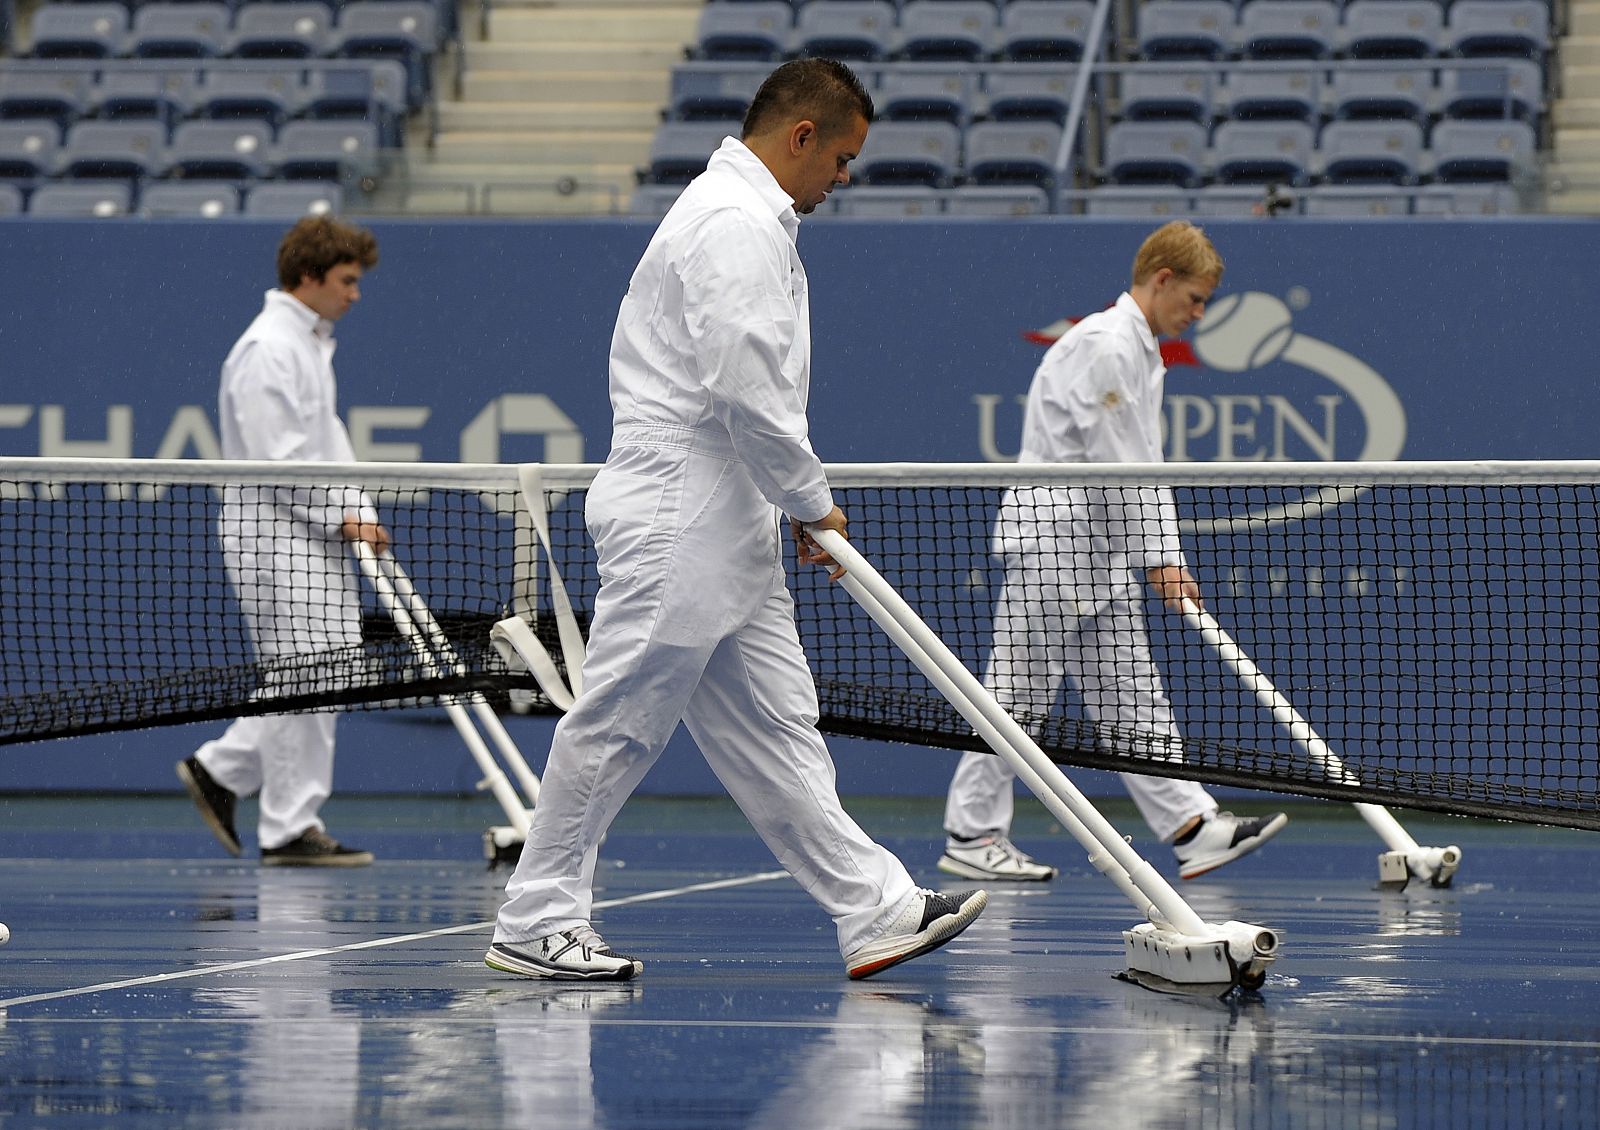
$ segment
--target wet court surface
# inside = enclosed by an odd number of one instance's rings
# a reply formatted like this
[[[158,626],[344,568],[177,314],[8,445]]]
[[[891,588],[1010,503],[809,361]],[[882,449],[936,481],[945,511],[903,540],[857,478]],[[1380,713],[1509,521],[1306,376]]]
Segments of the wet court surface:
[[[381,856],[364,871],[296,873],[225,858],[180,799],[0,799],[0,917],[14,933],[0,957],[0,1126],[437,1127],[1237,1127],[1593,1127],[1600,1124],[1600,877],[1592,834],[1404,815],[1419,841],[1461,844],[1466,860],[1452,890],[1376,891],[1377,842],[1347,807],[1297,806],[1288,830],[1258,854],[1180,889],[1207,920],[1243,919],[1280,929],[1284,951],[1261,994],[1225,1002],[1164,996],[1115,980],[1132,908],[1034,804],[1022,805],[1017,839],[1065,871],[1049,886],[997,888],[979,923],[946,949],[861,983],[846,980],[830,925],[725,802],[634,799],[602,852],[599,927],[617,948],[646,962],[636,984],[583,988],[515,980],[480,964],[506,873],[485,870],[477,837],[493,814],[483,801],[336,798],[328,807],[331,831]],[[918,881],[937,886],[939,803],[924,799],[851,803],[866,828],[903,855]],[[1137,837],[1135,843],[1172,876],[1170,854]],[[1139,829],[1129,807],[1106,807],[1118,827]]]

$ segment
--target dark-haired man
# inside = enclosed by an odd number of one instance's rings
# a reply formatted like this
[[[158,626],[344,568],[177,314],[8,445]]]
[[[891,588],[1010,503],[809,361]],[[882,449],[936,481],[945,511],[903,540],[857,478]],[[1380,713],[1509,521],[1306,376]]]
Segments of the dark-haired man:
[[[329,217],[307,217],[285,234],[277,253],[279,288],[267,291],[263,308],[223,361],[219,399],[222,452],[227,459],[353,462],[355,454],[335,404],[333,325],[359,300],[362,275],[378,262],[377,240],[367,231]],[[225,559],[260,661],[358,646],[361,640],[359,591],[349,567],[348,542],[362,540],[382,553],[389,539],[369,500],[356,488],[279,490],[234,486],[225,490],[221,529]],[[301,713],[242,718],[177,766],[178,774],[209,827],[232,855],[242,850],[233,819],[237,797],[259,793],[258,835],[262,864],[270,866],[359,866],[373,862],[371,853],[344,846],[327,834],[318,813],[332,788],[335,713]]]
[[[614,427],[611,453],[587,496],[586,521],[597,548],[601,581],[579,699],[556,729],[538,806],[485,962],[501,972],[566,980],[628,980],[642,972],[642,962],[612,952],[590,924],[596,845],[682,719],[724,786],[783,865],[832,917],[850,977],[865,977],[937,947],[965,929],[986,903],[983,891],[950,896],[916,888],[901,862],[864,833],[838,802],[831,759],[818,732],[816,692],[795,629],[783,563],[780,514],[789,517],[802,563],[833,564],[800,527],[846,528],[807,434],[810,345],[807,279],[794,242],[799,220],[847,177],[874,115],[870,98],[847,66],[812,58],[786,64],[770,75],[750,105],[741,139],[728,138],[664,218],[638,265],[616,321],[609,368]]]

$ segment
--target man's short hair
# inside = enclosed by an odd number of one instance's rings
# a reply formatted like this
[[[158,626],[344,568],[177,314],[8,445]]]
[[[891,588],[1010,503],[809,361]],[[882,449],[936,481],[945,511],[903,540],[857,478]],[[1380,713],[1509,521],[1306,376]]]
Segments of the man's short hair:
[[[1202,229],[1186,221],[1173,221],[1164,225],[1149,236],[1140,247],[1133,265],[1133,283],[1138,286],[1161,269],[1170,268],[1176,276],[1218,283],[1221,279],[1224,267],[1221,257]]]
[[[812,120],[822,137],[830,137],[852,126],[858,117],[869,123],[873,122],[875,111],[871,97],[855,73],[843,63],[825,58],[806,58],[785,63],[770,74],[755,95],[744,119],[741,137],[748,140],[771,129],[802,120]]]
[[[306,276],[321,281],[329,270],[342,263],[356,262],[364,269],[371,269],[378,261],[378,248],[376,238],[366,229],[325,216],[308,216],[296,223],[283,238],[277,253],[277,270],[280,287],[288,292],[297,288]]]

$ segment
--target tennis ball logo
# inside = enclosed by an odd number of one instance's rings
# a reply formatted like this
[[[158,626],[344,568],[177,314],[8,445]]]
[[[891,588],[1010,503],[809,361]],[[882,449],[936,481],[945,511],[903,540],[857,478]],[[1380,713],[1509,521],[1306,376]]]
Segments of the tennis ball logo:
[[[1194,346],[1200,358],[1207,366],[1221,371],[1240,372],[1268,365],[1284,354],[1295,337],[1289,307],[1274,296],[1260,291],[1227,295],[1211,306],[1196,328]]]

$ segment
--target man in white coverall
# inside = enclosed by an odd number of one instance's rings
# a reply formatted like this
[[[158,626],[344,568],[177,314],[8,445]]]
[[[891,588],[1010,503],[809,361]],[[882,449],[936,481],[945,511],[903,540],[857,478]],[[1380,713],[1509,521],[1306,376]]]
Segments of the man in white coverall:
[[[263,308],[223,363],[219,399],[222,453],[228,459],[354,462],[353,448],[336,410],[333,326],[360,298],[359,280],[378,260],[377,244],[371,233],[328,217],[307,217],[288,232],[277,251],[279,289],[267,291]],[[360,595],[350,564],[349,541],[362,540],[382,554],[389,538],[369,501],[358,488],[234,487],[225,490],[221,526],[225,560],[259,659],[266,662],[360,646]],[[317,812],[331,792],[336,713],[318,712],[241,718],[176,768],[205,821],[228,851],[237,856],[242,848],[233,822],[237,797],[259,793],[258,837],[264,866],[357,866],[372,863],[371,853],[344,846],[328,835]]]
[[[779,514],[790,517],[803,563],[832,563],[799,529],[801,522],[843,532],[845,524],[807,435],[810,342],[807,279],[795,243],[798,221],[847,178],[874,114],[870,98],[849,69],[828,59],[786,63],[768,77],[751,104],[740,139],[727,138],[665,217],[636,268],[616,322],[609,364],[614,427],[610,457],[588,492],[586,515],[601,578],[579,699],[555,730],[540,799],[484,961],[493,969],[533,977],[575,980],[631,980],[643,963],[611,952],[590,924],[597,844],[682,719],[714,771],[777,858],[833,919],[850,977],[865,977],[942,945],[976,919],[987,899],[982,890],[951,896],[918,889],[899,860],[867,836],[840,806],[830,757],[815,725],[819,709],[786,588]]]
[[[1051,710],[1065,678],[1070,677],[1105,744],[1129,746],[1163,759],[1181,760],[1181,739],[1149,646],[1139,574],[1174,611],[1185,598],[1202,603],[1179,544],[1175,507],[1170,488],[1019,488],[1007,493],[997,516],[992,549],[1005,560],[1006,580],[995,614],[993,646],[984,681],[1005,708],[1042,716]],[[1020,463],[1161,462],[1161,410],[1165,370],[1157,339],[1178,336],[1200,318],[1222,275],[1223,263],[1205,233],[1187,222],[1172,222],[1148,236],[1135,258],[1132,287],[1110,309],[1084,318],[1049,348],[1033,379],[1026,402]],[[1003,759],[975,751],[961,758],[948,793],[941,871],[967,878],[1045,881],[1057,870],[1034,861],[1010,842],[1014,775]],[[1124,773],[1121,777],[1155,836],[1173,845],[1182,879],[1191,879],[1257,848],[1287,824],[1286,815],[1242,819],[1227,813],[1195,782]]]

